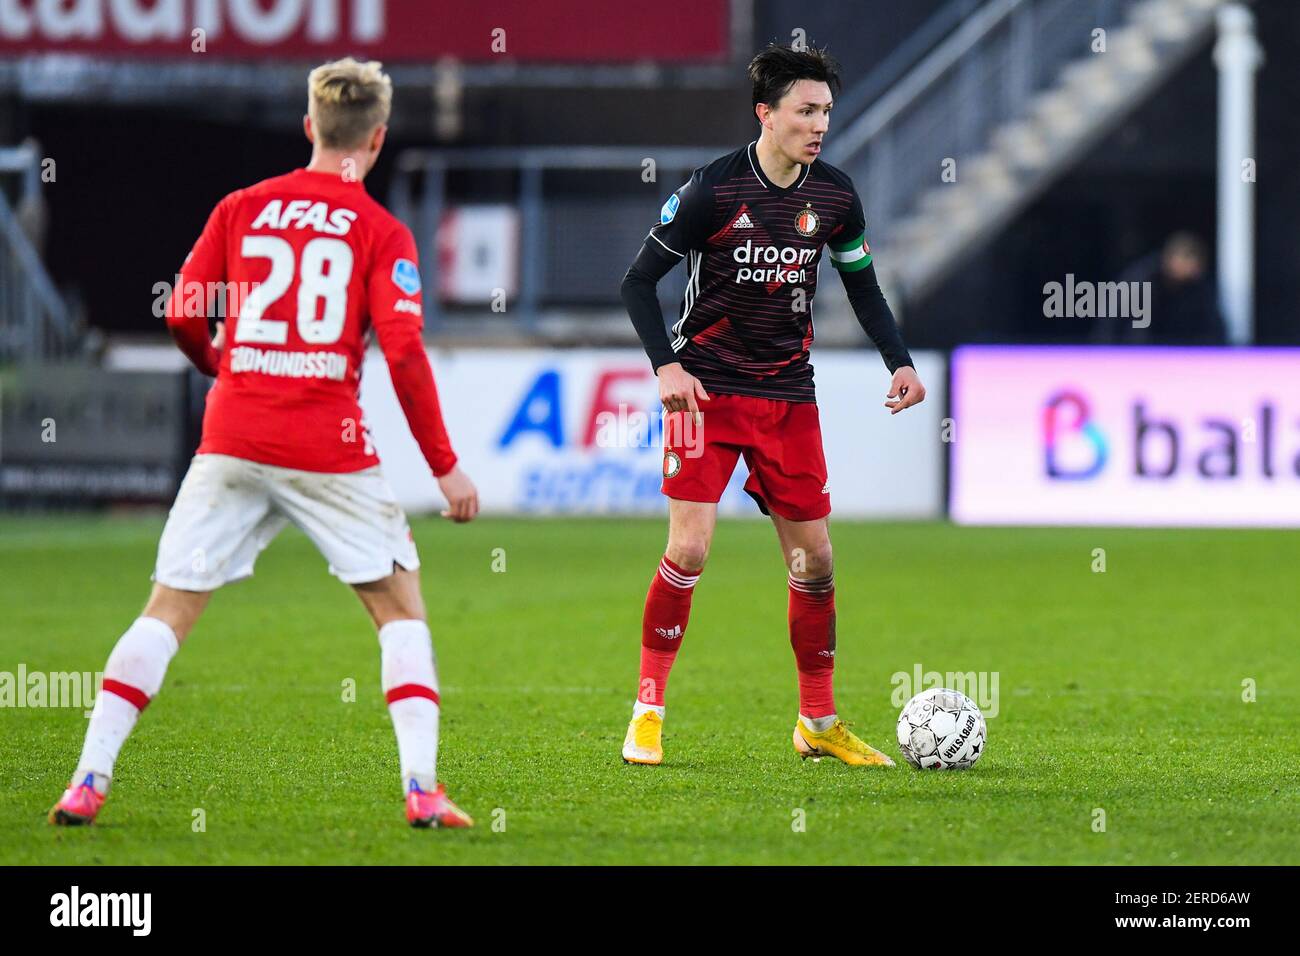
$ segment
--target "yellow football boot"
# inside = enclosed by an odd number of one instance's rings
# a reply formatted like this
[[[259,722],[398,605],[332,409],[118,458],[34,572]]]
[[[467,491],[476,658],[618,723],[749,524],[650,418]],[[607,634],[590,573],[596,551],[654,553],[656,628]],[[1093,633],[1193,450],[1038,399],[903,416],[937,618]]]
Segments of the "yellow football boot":
[[[836,758],[850,765],[892,767],[896,764],[892,759],[872,747],[849,731],[843,720],[837,719],[828,730],[819,733],[808,727],[800,717],[793,732],[794,747],[802,758],[827,756]]]
[[[663,761],[662,738],[663,719],[656,711],[647,711],[638,717],[634,717],[628,727],[623,747],[622,755],[625,762],[634,764],[657,765]]]

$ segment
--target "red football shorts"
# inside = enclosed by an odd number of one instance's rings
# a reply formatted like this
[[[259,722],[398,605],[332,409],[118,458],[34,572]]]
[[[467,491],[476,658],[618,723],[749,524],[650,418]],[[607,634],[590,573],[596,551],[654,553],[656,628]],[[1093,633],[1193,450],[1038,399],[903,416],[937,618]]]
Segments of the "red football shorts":
[[[764,514],[775,514],[792,521],[808,521],[824,517],[831,512],[827,471],[822,444],[817,405],[737,395],[714,395],[706,402],[700,402],[703,422],[696,427],[689,412],[671,412],[665,414],[662,494],[674,499],[717,503],[728,484],[741,454],[751,471],[743,489],[755,499]]]

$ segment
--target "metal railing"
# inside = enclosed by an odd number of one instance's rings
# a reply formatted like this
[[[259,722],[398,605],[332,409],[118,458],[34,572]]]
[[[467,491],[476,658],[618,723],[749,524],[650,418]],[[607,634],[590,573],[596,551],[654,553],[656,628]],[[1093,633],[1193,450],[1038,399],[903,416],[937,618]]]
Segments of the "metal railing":
[[[727,147],[692,149],[645,147],[581,147],[524,149],[408,150],[399,155],[389,196],[389,208],[412,228],[419,247],[427,326],[434,330],[449,314],[439,299],[439,258],[435,239],[444,215],[454,204],[448,190],[448,177],[457,172],[506,174],[513,184],[498,200],[515,206],[519,212],[518,297],[507,305],[507,315],[528,330],[535,330],[549,308],[615,307],[619,300],[619,284],[665,200],[688,178],[692,170],[727,151]],[[684,270],[675,270],[659,287],[666,314],[679,302],[685,283]],[[605,189],[596,193],[557,184],[566,175],[606,175]],[[654,178],[646,181],[647,160],[653,160]],[[491,313],[482,309],[469,311],[487,319]]]
[[[1032,99],[1054,83],[1063,67],[1090,51],[1095,29],[1114,29],[1141,0],[988,0],[963,18],[953,32],[837,136],[832,136],[827,157],[851,175],[862,191],[874,242],[888,243],[891,228],[912,209],[921,194],[936,184],[944,159],[965,159],[985,148],[993,129],[1026,113]]]
[[[835,101],[836,121],[860,116],[905,76],[931,51],[961,25],[985,0],[950,0],[913,31],[868,73],[860,80],[845,88]]]
[[[4,192],[0,188],[0,363],[45,361],[66,356],[79,348],[78,322],[71,308],[57,290]],[[18,147],[0,148],[0,172],[21,176],[20,201],[32,201],[39,186],[39,158],[34,147],[26,144]]]

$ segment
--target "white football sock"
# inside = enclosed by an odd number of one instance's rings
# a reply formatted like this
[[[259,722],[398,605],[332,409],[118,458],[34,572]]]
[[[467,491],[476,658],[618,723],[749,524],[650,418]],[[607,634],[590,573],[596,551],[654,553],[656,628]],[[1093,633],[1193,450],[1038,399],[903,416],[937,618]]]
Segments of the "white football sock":
[[[422,791],[430,792],[436,788],[436,765],[439,719],[438,685],[430,631],[424,621],[416,620],[400,620],[387,623],[379,631],[379,640],[382,648],[381,679],[397,738],[403,788],[413,779]]]
[[[665,707],[662,705],[655,705],[638,701],[634,702],[633,719],[635,719],[647,712],[652,711],[658,714],[661,719],[665,717]]]
[[[823,733],[831,728],[837,719],[837,714],[830,714],[822,717],[812,718],[800,714],[799,719],[805,723],[808,728],[817,733]]]
[[[79,764],[73,779],[74,784],[82,782],[88,773],[94,773],[94,787],[102,793],[107,792],[114,765],[123,744],[135,725],[142,708],[161,688],[168,664],[177,651],[179,643],[171,627],[157,618],[139,617],[116,643],[105,666],[104,681],[121,685],[122,694],[104,689],[97,696],[88,727]]]

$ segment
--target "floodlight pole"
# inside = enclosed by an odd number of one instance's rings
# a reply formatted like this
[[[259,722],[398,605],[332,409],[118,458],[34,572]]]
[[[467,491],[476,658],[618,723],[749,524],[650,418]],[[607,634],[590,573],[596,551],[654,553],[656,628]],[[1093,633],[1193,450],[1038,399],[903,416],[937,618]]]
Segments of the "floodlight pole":
[[[1228,341],[1239,346],[1254,342],[1254,258],[1255,120],[1256,109],[1254,75],[1262,63],[1262,51],[1255,34],[1255,16],[1243,4],[1233,3],[1220,8],[1217,15],[1218,39],[1212,56],[1218,71],[1218,118],[1217,265],[1219,301],[1227,326]]]

